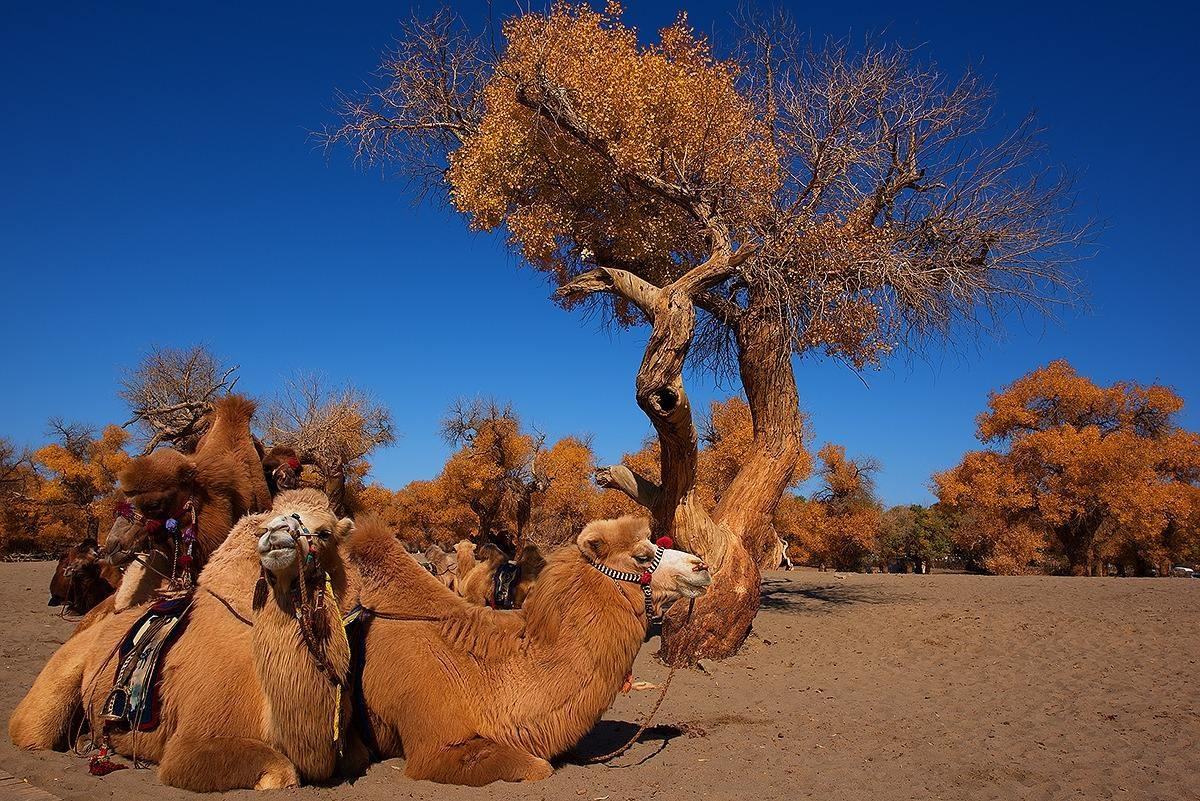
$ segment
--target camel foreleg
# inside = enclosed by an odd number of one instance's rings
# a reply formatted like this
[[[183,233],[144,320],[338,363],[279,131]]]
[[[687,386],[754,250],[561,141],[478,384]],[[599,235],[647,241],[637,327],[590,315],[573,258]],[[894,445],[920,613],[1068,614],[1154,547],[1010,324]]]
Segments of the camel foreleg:
[[[210,792],[240,789],[276,789],[299,786],[300,780],[296,767],[287,757],[261,740],[233,737],[208,738],[175,734],[169,741],[163,753],[159,768],[159,778],[164,784],[198,792]]]
[[[95,637],[86,632],[81,632],[66,641],[50,658],[28,692],[15,709],[9,721],[9,737],[16,747],[29,750],[53,749],[62,750],[68,747],[72,723],[82,718],[82,687],[85,665]]]
[[[482,737],[474,737],[464,742],[427,750],[419,749],[407,754],[406,775],[414,779],[469,786],[481,786],[497,781],[534,781],[548,778],[554,771],[549,762],[526,752]]]

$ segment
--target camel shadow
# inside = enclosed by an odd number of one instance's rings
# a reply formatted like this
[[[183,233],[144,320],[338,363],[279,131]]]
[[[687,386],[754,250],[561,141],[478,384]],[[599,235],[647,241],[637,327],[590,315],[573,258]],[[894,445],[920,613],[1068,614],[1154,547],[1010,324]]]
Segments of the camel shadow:
[[[602,720],[561,761],[566,764],[587,765],[597,758],[609,753],[628,743],[638,729],[638,725],[624,721]],[[625,754],[613,758],[607,765],[612,768],[634,767],[642,764],[661,753],[670,741],[686,733],[682,728],[668,724],[660,724],[647,728]],[[656,743],[656,747],[648,753],[642,754],[643,749],[637,746],[646,743]],[[634,757],[638,757],[636,761],[628,762]],[[619,760],[623,764],[611,764]]]
[[[880,588],[843,584],[806,585],[787,579],[768,578],[763,580],[761,592],[761,608],[797,614],[827,614],[838,608],[854,604],[882,604],[896,601],[895,595]]]

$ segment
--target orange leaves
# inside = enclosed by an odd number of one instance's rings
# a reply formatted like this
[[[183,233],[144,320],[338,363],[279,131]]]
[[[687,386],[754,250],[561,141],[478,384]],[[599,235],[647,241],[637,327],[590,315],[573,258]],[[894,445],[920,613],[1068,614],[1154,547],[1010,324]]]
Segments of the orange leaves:
[[[1023,555],[1037,554],[1032,542],[1040,537],[1041,550],[1060,548],[1074,572],[1098,568],[1100,561],[1147,557],[1157,552],[1162,559],[1195,539],[1196,480],[1200,475],[1200,437],[1177,428],[1173,420],[1183,401],[1168,388],[1156,385],[1145,387],[1123,381],[1102,387],[1077,374],[1067,362],[1060,360],[1034,371],[989,398],[989,409],[977,419],[979,439],[1008,445],[1007,450],[969,453],[958,467],[934,477],[942,502],[975,510],[1004,522],[987,531],[995,557],[1011,570]],[[1177,542],[1170,550],[1159,547],[1167,531]]]
[[[676,204],[647,189],[648,181],[660,180],[695,192],[718,185],[729,198],[755,198],[764,211],[779,178],[768,131],[735,86],[736,69],[714,58],[706,41],[693,33],[683,17],[662,32],[659,45],[641,46],[635,30],[622,23],[617,5],[600,14],[585,5],[556,4],[546,14],[530,13],[508,19],[502,27],[508,44],[484,93],[485,111],[478,130],[451,154],[448,178],[454,205],[480,230],[506,225],[512,242],[532,264],[562,277],[565,265],[585,250],[674,271],[707,252],[696,221]]]

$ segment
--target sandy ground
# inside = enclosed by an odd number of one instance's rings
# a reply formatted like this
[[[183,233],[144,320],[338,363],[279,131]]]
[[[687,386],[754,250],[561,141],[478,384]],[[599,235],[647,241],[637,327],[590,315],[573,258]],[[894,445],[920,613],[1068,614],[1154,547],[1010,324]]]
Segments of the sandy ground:
[[[679,672],[651,732],[613,767],[565,762],[547,782],[468,789],[406,780],[400,759],[377,764],[355,784],[277,792],[271,798],[341,801],[399,799],[752,799],[1199,799],[1200,787],[1200,579],[997,578],[953,575],[846,575],[778,572],[765,579],[766,602],[744,654],[709,667],[709,672]],[[5,720],[45,660],[71,629],[45,606],[50,563],[0,564],[0,708]],[[87,775],[85,759],[64,753],[17,753],[5,739],[0,749],[0,767],[68,800],[197,798],[159,785],[153,771],[125,770],[101,779]],[[601,754],[629,736],[658,693],[645,690],[620,699],[579,752]],[[644,648],[635,670],[639,679],[658,683],[667,672],[651,658],[656,641]]]

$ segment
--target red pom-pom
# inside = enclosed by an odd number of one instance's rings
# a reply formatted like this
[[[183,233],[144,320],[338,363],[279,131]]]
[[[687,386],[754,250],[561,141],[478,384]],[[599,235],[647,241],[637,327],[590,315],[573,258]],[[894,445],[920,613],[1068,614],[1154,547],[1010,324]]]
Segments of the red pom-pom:
[[[639,583],[642,585],[647,585],[651,584],[653,578],[653,574],[647,570],[642,572],[639,578]]]
[[[192,562],[192,558],[189,554],[180,555],[178,561],[180,566],[186,568],[190,566]]]
[[[290,457],[287,461],[288,466],[294,470],[299,470],[301,465],[299,460],[294,457]]]
[[[656,545],[661,548],[666,549],[672,549],[674,544],[673,539],[669,536],[662,536],[656,540]]]
[[[163,521],[152,519],[146,519],[143,525],[144,529],[149,533],[153,533],[163,526]]]

